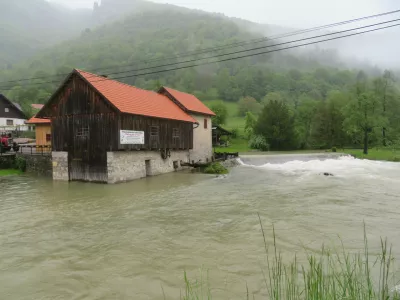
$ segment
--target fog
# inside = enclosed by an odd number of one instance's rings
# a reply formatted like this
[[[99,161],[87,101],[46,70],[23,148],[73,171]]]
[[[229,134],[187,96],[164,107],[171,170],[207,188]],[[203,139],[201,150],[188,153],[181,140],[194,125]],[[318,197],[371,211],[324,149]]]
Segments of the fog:
[[[333,1],[321,0],[304,0],[300,1],[296,0],[250,0],[244,1],[218,0],[209,0],[205,1],[199,0],[156,0],[152,2],[175,4],[183,7],[200,9],[206,11],[223,13],[228,16],[241,18],[260,23],[274,24],[295,27],[306,27],[320,25],[377,13],[393,9],[396,9],[396,0],[337,0]],[[95,0],[50,0],[54,2],[60,3],[71,8],[92,8]]]

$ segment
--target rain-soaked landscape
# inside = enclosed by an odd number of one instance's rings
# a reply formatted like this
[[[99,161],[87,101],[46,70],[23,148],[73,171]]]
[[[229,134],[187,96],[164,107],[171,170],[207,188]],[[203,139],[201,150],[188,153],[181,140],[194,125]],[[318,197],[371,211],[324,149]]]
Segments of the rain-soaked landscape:
[[[208,282],[215,299],[245,299],[246,284],[257,300],[266,292],[262,272],[265,262],[264,244],[257,214],[261,216],[268,244],[272,244],[272,223],[275,227],[277,243],[286,261],[297,255],[301,261],[304,250],[317,253],[323,244],[338,245],[341,238],[347,250],[354,251],[363,249],[363,221],[365,221],[370,251],[376,253],[380,246],[380,237],[388,237],[395,258],[400,258],[400,233],[399,212],[400,175],[398,163],[359,160],[349,157],[338,158],[313,155],[289,155],[285,156],[243,156],[240,161],[241,165],[235,168],[225,177],[178,172],[119,185],[104,185],[77,183],[61,183],[29,176],[0,178],[0,187],[3,195],[0,205],[0,288],[4,299],[177,299],[184,288],[184,271],[192,279],[208,275]],[[326,171],[335,176],[323,176]]]

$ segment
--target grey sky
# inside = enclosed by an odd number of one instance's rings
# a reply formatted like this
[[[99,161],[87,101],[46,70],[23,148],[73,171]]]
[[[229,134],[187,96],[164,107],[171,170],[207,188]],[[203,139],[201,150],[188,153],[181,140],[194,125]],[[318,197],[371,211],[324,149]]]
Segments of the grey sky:
[[[399,0],[297,0],[248,0],[244,1],[220,0],[154,0],[154,2],[164,3],[168,3],[190,8],[195,8],[207,11],[223,13],[228,16],[237,17],[257,22],[290,26],[299,26],[303,27],[319,25],[350,19],[382,12],[396,8],[395,2]],[[49,0],[62,3],[72,8],[92,8],[95,0]]]

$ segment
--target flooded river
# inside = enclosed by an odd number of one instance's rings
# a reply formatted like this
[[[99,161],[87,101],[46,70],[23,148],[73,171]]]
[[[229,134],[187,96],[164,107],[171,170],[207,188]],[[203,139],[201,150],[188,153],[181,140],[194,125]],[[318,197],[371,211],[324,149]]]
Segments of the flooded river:
[[[183,274],[186,269],[190,278],[199,278],[201,268],[209,271],[209,282],[216,299],[245,299],[246,285],[257,295],[264,286],[260,269],[264,262],[263,242],[257,212],[261,216],[268,241],[271,242],[271,223],[275,225],[279,248],[289,257],[305,250],[318,251],[323,243],[335,242],[339,235],[348,249],[361,250],[363,235],[363,220],[367,225],[368,238],[372,249],[378,249],[380,236],[388,237],[393,246],[394,255],[400,260],[400,164],[357,160],[350,158],[329,159],[315,156],[290,156],[270,157],[253,156],[241,158],[242,165],[236,168],[225,178],[189,173],[175,173],[118,185],[102,185],[78,183],[55,183],[50,180],[31,177],[14,177],[0,178],[1,197],[0,204],[0,289],[3,299],[13,300],[38,299],[164,299],[163,290],[167,299],[179,299],[180,290],[184,288]],[[333,173],[334,177],[321,175],[325,172]]]

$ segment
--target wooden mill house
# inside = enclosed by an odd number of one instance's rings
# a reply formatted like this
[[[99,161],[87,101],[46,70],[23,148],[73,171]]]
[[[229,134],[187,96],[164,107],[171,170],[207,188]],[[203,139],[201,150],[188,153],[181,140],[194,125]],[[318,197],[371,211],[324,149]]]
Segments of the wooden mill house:
[[[58,180],[103,182],[104,183],[116,183],[169,172],[182,168],[181,162],[208,161],[212,159],[212,150],[211,117],[215,114],[192,95],[164,87],[158,92],[144,90],[109,79],[79,70],[74,70],[35,117],[42,119],[51,119],[51,136],[53,167],[53,179]]]

